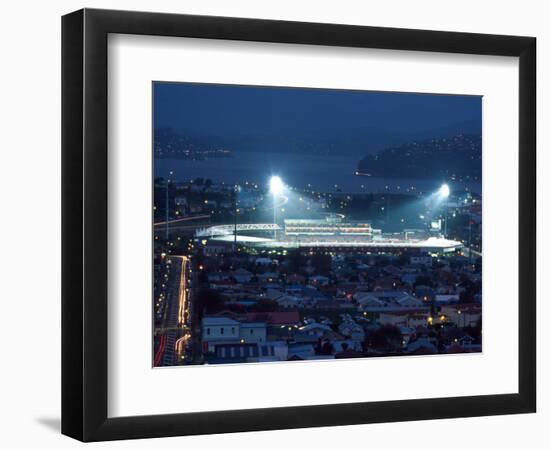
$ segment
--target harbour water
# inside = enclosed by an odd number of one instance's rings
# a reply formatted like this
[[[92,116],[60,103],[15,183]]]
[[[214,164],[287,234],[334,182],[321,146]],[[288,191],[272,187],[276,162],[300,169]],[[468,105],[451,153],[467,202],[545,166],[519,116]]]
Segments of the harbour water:
[[[217,183],[222,181],[228,184],[255,183],[260,185],[266,184],[272,175],[279,175],[287,185],[302,189],[313,189],[321,192],[372,193],[390,192],[395,193],[424,193],[433,192],[444,182],[448,183],[453,191],[469,190],[476,193],[481,193],[481,183],[457,181],[434,178],[434,179],[397,178],[356,176],[358,156],[323,156],[307,154],[256,152],[233,152],[232,158],[215,158],[203,160],[167,159],[155,159],[155,177],[166,177],[170,171],[174,172],[173,177],[180,182],[198,178],[208,178]]]

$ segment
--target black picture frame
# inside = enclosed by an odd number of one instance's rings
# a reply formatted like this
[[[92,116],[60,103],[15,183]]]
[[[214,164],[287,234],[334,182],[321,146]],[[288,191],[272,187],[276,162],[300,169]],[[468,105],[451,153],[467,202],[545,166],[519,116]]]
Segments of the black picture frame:
[[[265,20],[84,9],[62,17],[62,433],[83,441],[93,441],[308,427],[479,416],[536,412],[536,201],[536,38],[528,37],[414,30]],[[107,376],[107,235],[107,98],[107,38],[110,33],[201,38],[385,49],[509,56],[519,57],[519,220],[517,231],[519,235],[519,386],[518,393],[507,394],[322,405],[111,418],[107,416],[108,385]]]

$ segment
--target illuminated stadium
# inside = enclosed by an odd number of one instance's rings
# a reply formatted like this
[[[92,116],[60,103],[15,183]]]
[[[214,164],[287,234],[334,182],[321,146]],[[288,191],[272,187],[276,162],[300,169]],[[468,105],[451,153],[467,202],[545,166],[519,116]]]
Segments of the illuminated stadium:
[[[288,219],[284,221],[284,231],[286,236],[367,236],[372,238],[372,229],[369,223],[349,222],[343,222],[344,217],[340,215],[329,216],[325,219]]]
[[[285,219],[283,227],[273,223],[217,225],[198,230],[195,235],[198,239],[230,244],[239,244],[254,247],[281,248],[366,248],[383,250],[400,249],[416,249],[434,252],[449,252],[457,250],[463,246],[461,242],[450,240],[440,236],[431,236],[420,233],[416,234],[408,232],[389,234],[383,234],[379,229],[373,229],[369,223],[350,221],[345,221],[343,216],[330,215],[323,219]]]
[[[251,247],[270,248],[312,248],[345,249],[366,248],[375,251],[387,251],[405,249],[415,249],[437,253],[457,251],[464,245],[460,242],[447,239],[439,233],[440,227],[430,230],[404,230],[398,233],[384,233],[379,229],[374,229],[369,222],[348,220],[343,214],[331,213],[320,213],[317,218],[287,218],[277,221],[277,209],[289,202],[290,192],[279,176],[271,176],[269,190],[273,199],[273,221],[269,223],[237,223],[212,226],[197,230],[195,234],[196,239],[204,243],[210,241],[235,245],[238,244]],[[449,196],[449,188],[445,183],[433,196],[435,201],[442,202]]]

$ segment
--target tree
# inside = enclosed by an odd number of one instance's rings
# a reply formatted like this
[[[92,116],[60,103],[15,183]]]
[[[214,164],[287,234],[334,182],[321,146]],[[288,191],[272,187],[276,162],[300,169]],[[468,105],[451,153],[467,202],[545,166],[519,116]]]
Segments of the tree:
[[[367,335],[363,343],[363,347],[365,351],[376,349],[377,350],[383,350],[389,352],[393,352],[397,350],[401,347],[402,337],[401,333],[398,327],[391,325],[384,325],[377,330],[372,332]]]
[[[250,310],[256,312],[270,312],[277,311],[279,307],[278,303],[276,301],[268,299],[260,299],[255,305],[251,306]]]
[[[474,297],[481,292],[481,282],[474,282],[469,279],[465,279],[461,284],[464,289],[460,294],[460,303],[469,303],[474,302]]]
[[[199,283],[204,284],[206,284],[208,281],[208,273],[205,271],[201,271],[200,273],[199,271],[198,279]]]
[[[287,256],[288,266],[288,273],[299,273],[306,263],[306,259],[301,253],[299,249],[293,249],[289,251]]]
[[[409,260],[409,256],[405,253],[401,253],[397,261],[399,266],[403,266],[407,264]]]
[[[430,277],[426,275],[419,275],[418,277],[417,275],[414,285],[415,288],[420,285],[423,286],[433,287],[433,283]]]
[[[317,343],[317,353],[321,355],[332,355],[333,351],[333,347],[331,343],[326,339],[322,339],[320,338]]]
[[[198,310],[202,312],[205,310],[210,312],[218,308],[222,305],[223,301],[221,296],[219,292],[213,289],[207,288],[201,288],[198,293],[197,300]]]
[[[329,254],[319,253],[315,253],[311,258],[311,264],[319,274],[326,275],[330,273],[332,266],[332,258]]]

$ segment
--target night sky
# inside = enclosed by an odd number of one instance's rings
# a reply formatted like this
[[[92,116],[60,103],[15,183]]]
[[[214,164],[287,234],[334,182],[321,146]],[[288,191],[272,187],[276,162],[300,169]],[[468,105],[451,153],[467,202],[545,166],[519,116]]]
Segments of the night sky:
[[[368,129],[376,142],[389,133],[407,140],[407,136],[416,137],[428,136],[435,131],[444,134],[448,129],[450,135],[455,131],[480,132],[481,122],[481,97],[473,96],[441,95],[336,90],[293,88],[240,86],[176,83],[154,83],[154,128],[171,128],[199,135],[214,134],[220,136],[254,135],[266,137],[284,134],[302,136],[309,133],[317,134],[363,130]]]

